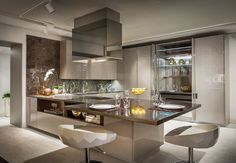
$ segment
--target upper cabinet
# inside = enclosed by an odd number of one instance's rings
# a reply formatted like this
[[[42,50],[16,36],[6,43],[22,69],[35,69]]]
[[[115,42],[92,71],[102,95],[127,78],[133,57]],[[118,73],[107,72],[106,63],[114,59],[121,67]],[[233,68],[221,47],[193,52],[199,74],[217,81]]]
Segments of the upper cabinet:
[[[124,73],[124,83],[125,89],[129,89],[139,87],[143,88],[147,88],[147,90],[144,94],[140,96],[140,98],[145,99],[150,99],[151,97],[151,65],[152,67],[151,60],[151,46],[143,46],[141,47],[124,49],[123,63]]]
[[[225,124],[225,91],[224,74],[225,76],[224,67],[224,35],[216,35],[218,36],[203,37],[194,39],[194,55],[193,53],[194,61],[193,59],[194,67],[194,74],[193,78],[194,94],[195,94],[194,99],[198,103],[202,105],[202,107],[196,110],[196,120],[202,122],[206,122],[220,124]]]
[[[101,62],[100,60],[96,61],[86,60],[88,61],[83,63],[77,62],[72,62],[72,41],[70,40],[66,40],[61,42],[60,57],[60,78],[63,79],[80,79],[101,80],[113,80],[117,79],[117,61],[103,61]]]

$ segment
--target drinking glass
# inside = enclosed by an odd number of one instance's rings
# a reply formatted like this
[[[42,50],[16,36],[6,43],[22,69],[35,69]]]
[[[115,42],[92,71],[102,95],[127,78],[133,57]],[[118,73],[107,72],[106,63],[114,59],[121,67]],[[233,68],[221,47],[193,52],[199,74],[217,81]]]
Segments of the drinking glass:
[[[130,107],[130,101],[129,97],[125,97],[121,100],[123,100],[123,106],[126,110],[127,109]]]
[[[117,94],[115,96],[115,105],[116,107],[120,107],[121,105],[121,95]]]

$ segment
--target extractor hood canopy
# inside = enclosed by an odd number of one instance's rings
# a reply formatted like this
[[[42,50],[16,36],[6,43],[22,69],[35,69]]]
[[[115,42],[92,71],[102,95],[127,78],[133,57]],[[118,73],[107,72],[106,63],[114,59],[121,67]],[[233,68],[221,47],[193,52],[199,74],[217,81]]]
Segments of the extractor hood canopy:
[[[72,35],[72,58],[73,62],[83,62],[87,60],[91,59],[95,61],[115,60],[122,60],[122,54],[121,52],[122,48],[122,26],[120,22],[120,14],[112,9],[106,8],[102,9],[78,18],[74,20],[74,27]]]

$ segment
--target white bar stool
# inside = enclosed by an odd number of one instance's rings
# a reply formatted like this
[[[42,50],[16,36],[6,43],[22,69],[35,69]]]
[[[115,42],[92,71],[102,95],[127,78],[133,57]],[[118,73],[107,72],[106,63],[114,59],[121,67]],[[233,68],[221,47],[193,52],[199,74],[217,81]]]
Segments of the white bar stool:
[[[213,146],[216,144],[219,134],[219,129],[217,125],[207,124],[198,124],[200,125],[192,126],[186,126],[178,128],[175,129],[169,132],[165,137],[165,141],[169,143],[186,147],[190,148],[189,149],[189,160],[187,161],[179,161],[182,163],[194,163],[193,158],[193,148],[208,148]]]
[[[59,128],[59,136],[61,140],[65,145],[78,149],[85,149],[85,162],[88,163],[100,163],[100,161],[90,161],[90,148],[95,147],[109,143],[115,140],[116,138],[116,133],[106,130],[101,127],[86,126],[66,125],[61,125],[57,128]]]

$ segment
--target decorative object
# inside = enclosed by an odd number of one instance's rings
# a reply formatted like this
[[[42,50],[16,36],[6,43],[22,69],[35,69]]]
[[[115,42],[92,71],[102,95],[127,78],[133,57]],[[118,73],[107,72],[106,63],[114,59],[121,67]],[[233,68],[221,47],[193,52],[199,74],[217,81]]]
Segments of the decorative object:
[[[51,88],[45,88],[44,90],[44,94],[45,96],[49,96],[53,93],[52,92]]]
[[[178,64],[180,65],[184,65],[185,64],[185,60],[183,59],[179,59]]]
[[[4,104],[5,116],[8,117],[10,116],[10,93],[5,93],[4,95],[3,93],[2,99],[4,100]]]
[[[137,95],[141,95],[145,92],[146,88],[132,88],[131,90],[132,94]]]
[[[82,112],[72,110],[72,113],[74,117],[78,118],[82,116],[81,113]]]
[[[168,64],[171,65],[175,65],[176,63],[175,59],[173,58],[169,58],[168,60]]]
[[[52,93],[53,95],[58,94],[59,94],[59,90],[57,88],[53,88]]]
[[[63,92],[63,86],[59,85],[55,85],[57,86],[53,86],[52,93],[53,95],[60,94]]]
[[[182,92],[191,92],[192,91],[191,86],[181,86],[180,88]]]
[[[134,115],[144,115],[146,112],[145,108],[143,106],[139,105],[136,105],[131,108],[131,113]]]

